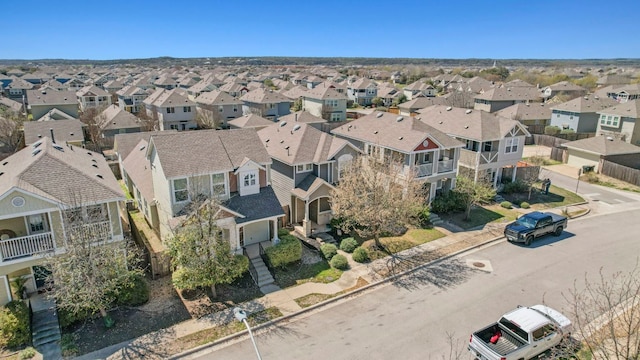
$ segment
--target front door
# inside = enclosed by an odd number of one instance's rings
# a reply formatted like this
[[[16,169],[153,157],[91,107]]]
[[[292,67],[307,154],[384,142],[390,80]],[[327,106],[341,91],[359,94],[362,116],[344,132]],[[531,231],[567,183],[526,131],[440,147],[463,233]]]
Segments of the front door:
[[[31,215],[27,217],[27,227],[29,235],[47,232],[48,228],[46,221],[45,214],[37,214],[35,215]]]
[[[51,273],[51,271],[47,268],[43,266],[33,266],[32,268],[32,272],[33,272],[37,290],[42,290],[46,288],[46,287],[51,284],[47,284],[47,281]]]

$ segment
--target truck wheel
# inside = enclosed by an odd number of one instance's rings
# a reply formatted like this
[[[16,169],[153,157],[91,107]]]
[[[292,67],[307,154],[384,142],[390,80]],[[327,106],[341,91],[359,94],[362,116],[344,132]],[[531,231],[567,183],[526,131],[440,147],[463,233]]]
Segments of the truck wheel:
[[[555,231],[554,234],[556,236],[560,236],[562,234],[563,228],[562,226],[558,226]]]
[[[533,236],[529,235],[531,236],[527,236],[525,240],[525,246],[529,246],[532,242],[533,240]]]

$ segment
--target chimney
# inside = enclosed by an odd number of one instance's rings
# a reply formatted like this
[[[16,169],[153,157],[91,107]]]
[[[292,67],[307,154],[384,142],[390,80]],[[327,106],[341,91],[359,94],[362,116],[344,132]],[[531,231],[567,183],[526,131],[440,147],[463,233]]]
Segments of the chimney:
[[[55,144],[54,132],[52,128],[48,129],[50,130],[51,139],[54,144]]]

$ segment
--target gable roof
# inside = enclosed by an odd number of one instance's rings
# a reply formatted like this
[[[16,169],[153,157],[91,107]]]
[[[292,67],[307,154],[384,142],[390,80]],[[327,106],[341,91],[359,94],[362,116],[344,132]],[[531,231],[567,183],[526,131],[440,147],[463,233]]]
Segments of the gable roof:
[[[429,106],[436,105],[447,105],[447,99],[443,97],[418,97],[409,101],[402,103],[398,105],[399,108],[404,110],[405,109],[409,110],[414,109],[421,109]]]
[[[136,144],[142,140],[144,140],[148,143],[153,135],[163,134],[176,132],[178,131],[174,129],[170,130],[160,131],[136,132],[137,133],[116,134],[114,137],[114,151],[120,155],[121,159],[125,159],[131,152],[132,150],[136,148]]]
[[[5,194],[10,188],[18,188],[28,192],[48,199],[53,202],[70,206],[74,206],[79,202],[86,204],[126,200],[119,185],[105,159],[101,154],[92,152],[82,148],[55,144],[46,136],[37,142],[39,146],[29,146],[5,159],[0,168],[0,194]]]
[[[191,101],[188,97],[181,94],[185,89],[178,89],[164,90],[163,88],[163,92],[158,95],[155,99],[152,104],[157,107],[163,107],[186,106],[191,106],[195,105],[195,102]]]
[[[231,105],[235,104],[239,105],[243,104],[243,102],[233,97],[227,93],[223,91],[217,90],[211,90],[213,91],[203,92],[195,99],[196,103],[200,104],[211,105]]]
[[[76,92],[76,96],[80,97],[91,96],[109,96],[109,93],[102,89],[94,85],[89,85],[91,86],[86,86],[80,89]]]
[[[37,119],[34,120],[38,122],[47,121],[69,120],[76,119],[76,118],[56,108],[53,108]]]
[[[330,86],[326,86],[323,82],[312,89],[309,90],[302,96],[314,99],[331,99],[344,100],[348,99],[345,93],[340,93]]]
[[[239,167],[246,157],[261,165],[271,164],[271,159],[254,129],[232,129],[230,130],[205,130],[184,132],[162,133],[152,136],[149,145],[149,149],[155,149],[166,177],[171,178],[224,171],[230,171]]]
[[[270,90],[266,90],[262,88],[258,88],[247,93],[239,99],[245,102],[262,104],[277,103],[282,103],[284,102],[289,103],[290,99],[279,93]]]
[[[125,171],[142,195],[147,201],[151,201],[155,196],[153,186],[153,177],[151,173],[151,167],[149,161],[146,156],[146,150],[148,146],[148,142],[142,138],[135,146],[134,148],[122,162],[122,166]]]
[[[391,113],[383,112],[374,112],[370,114],[350,122],[332,130],[331,133],[339,135],[348,138],[397,150],[404,153],[411,153],[427,137],[437,142],[439,146],[450,147],[461,147],[465,145],[431,126],[412,117],[408,116],[399,116]]]
[[[51,131],[53,131],[55,141],[59,144],[64,144],[68,142],[75,142],[73,143],[83,142],[84,138],[83,129],[84,124],[79,119],[71,119],[48,121],[27,121],[23,123],[24,129],[25,144],[28,145],[35,143],[45,137],[51,138]]]
[[[475,96],[474,98],[477,99],[492,101],[503,101],[530,100],[535,101],[539,100],[540,91],[535,87],[521,86],[511,87],[492,88],[482,93]]]
[[[27,99],[29,106],[37,106],[42,105],[46,106],[55,105],[73,105],[77,104],[77,99],[74,91],[55,91],[51,90],[47,91],[37,90],[27,90]]]
[[[279,120],[288,122],[297,123],[325,123],[328,121],[312,114],[307,111],[301,111],[303,110],[288,114],[284,116],[279,116]]]
[[[262,128],[273,125],[274,123],[273,121],[266,119],[255,114],[246,114],[248,115],[241,116],[235,119],[227,121],[228,124],[236,128],[256,128],[256,130],[262,129]]]
[[[332,160],[336,153],[346,146],[351,146],[347,140],[341,139],[319,130],[305,123],[300,123],[280,121],[258,131],[259,136],[267,151],[271,157],[289,165],[294,165],[310,163],[323,163]]]
[[[238,224],[245,223],[256,220],[272,217],[279,217],[285,215],[281,205],[276,196],[271,186],[260,188],[260,192],[256,194],[242,196],[236,195],[232,196],[229,200],[222,204],[222,208],[228,209],[235,213],[241,214],[243,217],[236,217],[235,222]]]
[[[433,127],[451,136],[480,141],[488,141],[499,140],[505,137],[516,127],[520,129],[526,136],[530,135],[523,125],[517,121],[497,116],[488,112],[454,107],[447,107],[440,105],[433,106],[419,110],[419,119]]]
[[[103,110],[98,118],[98,126],[103,130],[137,128],[141,127],[139,120],[136,116],[122,109],[116,105],[112,104]]]
[[[543,103],[533,103],[529,104],[523,103],[518,103],[495,112],[496,115],[510,119],[523,121],[524,120],[528,120],[551,119],[551,108]]]
[[[567,111],[579,113],[594,113],[601,110],[612,106],[618,103],[616,101],[610,98],[601,98],[594,96],[586,96],[584,97],[579,97],[575,99],[553,106],[551,110]]]
[[[568,148],[605,156],[610,155],[633,154],[640,153],[640,147],[628,143],[608,136],[598,136],[564,143],[562,145]]]
[[[622,116],[620,117],[625,117],[637,119],[640,118],[640,99],[636,99],[634,100],[630,100],[626,102],[622,103],[615,103],[615,105],[598,111],[598,113],[603,113]]]

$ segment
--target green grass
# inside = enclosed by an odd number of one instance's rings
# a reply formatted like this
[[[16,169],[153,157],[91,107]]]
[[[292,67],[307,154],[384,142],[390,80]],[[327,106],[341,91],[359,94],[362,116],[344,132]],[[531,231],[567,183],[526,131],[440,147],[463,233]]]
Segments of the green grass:
[[[423,244],[445,236],[444,234],[434,229],[411,229],[401,236],[397,237],[385,237],[380,239],[380,243],[384,246],[387,252],[373,249],[375,242],[373,239],[363,242],[362,246],[369,249],[369,255],[371,260],[375,260],[386,256],[390,253],[395,253]]]
[[[339,294],[324,294],[312,293],[295,299],[295,301],[300,307],[305,308],[309,307],[316,304],[334,297]]]
[[[505,209],[498,205],[493,205],[489,206],[471,208],[469,219],[465,220],[464,217],[464,213],[453,214],[448,220],[465,230],[467,230],[484,225],[488,223],[497,222],[509,222],[515,220],[518,215],[517,211],[510,209]]]
[[[217,340],[223,337],[245,330],[246,328],[244,324],[238,321],[232,321],[232,322],[222,325],[199,331],[177,339],[175,341],[185,348],[190,348],[206,344]],[[248,315],[247,320],[251,327],[255,326],[280,317],[283,315],[277,307],[271,307],[259,312]]]
[[[123,180],[118,180],[119,184],[125,195],[127,200],[132,200],[134,199],[132,195],[130,193],[125,184]]]
[[[341,270],[331,268],[327,261],[323,260],[313,264],[303,264],[299,262],[288,266],[284,269],[276,268],[274,272],[276,284],[282,288],[285,288],[309,282],[328,283],[338,280],[342,274]]]
[[[511,202],[514,204],[519,204],[523,201],[529,202],[532,210],[541,210],[558,207],[584,202],[585,200],[581,197],[573,192],[553,185],[550,186],[549,194],[545,194],[539,190],[541,185],[536,184],[532,192],[531,199],[528,199],[528,192],[513,194],[501,194],[506,200]]]

